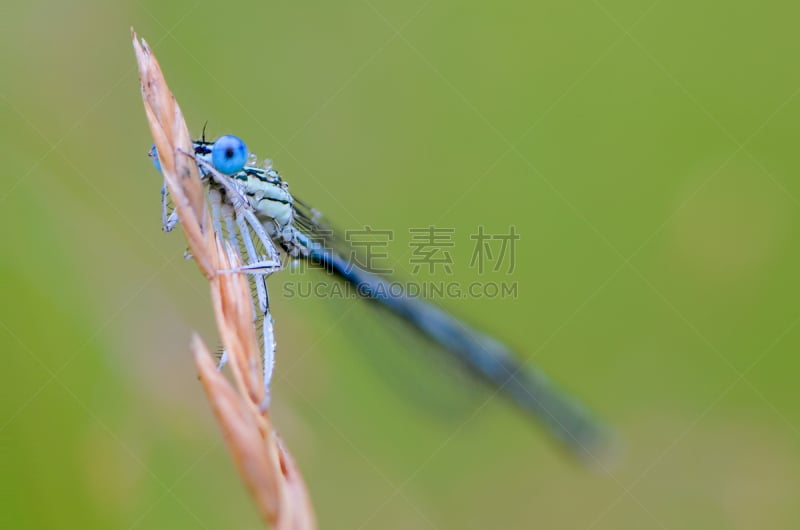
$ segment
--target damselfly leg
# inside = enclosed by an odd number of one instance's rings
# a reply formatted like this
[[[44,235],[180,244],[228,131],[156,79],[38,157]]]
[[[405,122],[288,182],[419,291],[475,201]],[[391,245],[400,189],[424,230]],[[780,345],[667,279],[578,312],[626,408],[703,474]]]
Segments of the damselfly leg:
[[[173,205],[166,187],[166,182],[164,182],[161,192],[162,196],[162,229],[164,232],[168,232],[172,231],[179,221],[177,212]]]
[[[196,161],[202,180],[207,183],[207,194],[213,228],[219,239],[224,242],[231,262],[238,265],[230,269],[217,271],[222,274],[235,273],[246,273],[254,292],[252,299],[254,319],[262,342],[263,362],[263,383],[265,391],[264,408],[269,404],[269,389],[274,366],[275,342],[266,281],[268,276],[282,268],[279,252],[261,221],[253,210],[253,206],[237,181],[219,171],[199,154],[178,151]],[[165,185],[162,189],[162,228],[169,233],[178,223],[177,214]],[[157,170],[161,170],[158,154],[154,147],[149,153]],[[227,353],[223,351],[218,365],[221,369],[227,361]]]

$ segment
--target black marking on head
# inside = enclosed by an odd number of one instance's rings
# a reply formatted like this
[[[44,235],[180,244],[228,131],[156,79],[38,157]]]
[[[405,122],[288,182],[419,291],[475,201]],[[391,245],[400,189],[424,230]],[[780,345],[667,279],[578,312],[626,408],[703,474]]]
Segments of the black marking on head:
[[[211,153],[211,149],[209,146],[214,144],[212,144],[203,140],[200,141],[194,142],[194,151],[196,155],[206,155]]]

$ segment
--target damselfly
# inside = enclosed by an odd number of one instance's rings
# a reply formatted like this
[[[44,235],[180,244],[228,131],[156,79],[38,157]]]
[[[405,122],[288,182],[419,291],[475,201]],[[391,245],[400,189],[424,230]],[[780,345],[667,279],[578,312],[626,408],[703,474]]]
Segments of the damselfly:
[[[319,213],[290,193],[288,185],[268,161],[260,166],[239,137],[225,135],[212,142],[201,139],[193,143],[194,153],[184,153],[196,160],[201,178],[206,187],[214,227],[220,237],[228,240],[243,266],[238,270],[249,274],[254,287],[254,303],[260,316],[264,339],[264,383],[268,391],[274,357],[274,342],[266,279],[272,273],[282,268],[282,257],[292,260],[308,260],[355,287],[361,296],[383,306],[449,352],[455,359],[489,384],[500,390],[517,405],[540,420],[555,437],[580,456],[594,459],[598,449],[605,446],[606,432],[577,401],[554,386],[540,369],[522,362],[502,343],[474,329],[431,303],[419,298],[393,294],[388,278],[353,264],[352,254],[343,249],[341,239],[332,238],[332,232]],[[164,186],[162,190],[162,218],[164,231],[172,230],[179,221]],[[161,171],[154,146],[150,154],[156,167]]]

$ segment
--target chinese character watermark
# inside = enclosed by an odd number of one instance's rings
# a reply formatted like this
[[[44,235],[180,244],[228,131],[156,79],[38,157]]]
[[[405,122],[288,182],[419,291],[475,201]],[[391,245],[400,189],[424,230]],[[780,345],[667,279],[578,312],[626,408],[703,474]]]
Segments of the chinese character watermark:
[[[352,270],[354,266],[380,274],[392,274],[395,270],[388,266],[389,253],[385,251],[389,243],[395,239],[392,230],[376,230],[366,224],[361,230],[346,230],[344,240],[350,244],[350,255],[346,257],[348,261],[348,271]],[[387,260],[382,262],[379,260]]]
[[[469,266],[478,269],[479,274],[485,274],[487,264],[493,264],[493,272],[499,272],[506,265],[506,274],[513,274],[516,264],[516,243],[520,238],[513,225],[509,227],[508,233],[502,234],[486,234],[483,226],[479,224],[477,233],[469,236],[475,243]]]
[[[449,249],[455,245],[453,239],[455,228],[438,228],[431,225],[425,228],[410,228],[411,240],[408,245],[413,249],[409,263],[413,265],[412,274],[418,273],[422,265],[427,265],[429,273],[433,274],[437,266],[441,266],[448,275],[452,274],[453,259]]]

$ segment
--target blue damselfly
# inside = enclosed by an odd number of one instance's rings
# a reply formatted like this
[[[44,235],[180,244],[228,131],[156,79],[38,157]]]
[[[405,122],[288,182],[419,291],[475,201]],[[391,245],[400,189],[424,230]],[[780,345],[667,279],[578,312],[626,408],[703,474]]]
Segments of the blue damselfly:
[[[193,143],[193,153],[184,153],[196,160],[202,181],[206,187],[214,227],[220,238],[227,239],[243,264],[237,271],[249,273],[254,289],[254,304],[261,319],[264,341],[264,385],[269,388],[275,347],[266,281],[268,276],[282,268],[282,259],[307,260],[355,287],[362,297],[380,305],[441,346],[459,362],[490,385],[501,390],[518,407],[534,416],[561,442],[579,456],[592,460],[596,459],[598,450],[606,448],[607,432],[578,401],[556,387],[539,368],[523,362],[508,348],[497,340],[480,332],[431,303],[419,298],[392,294],[390,279],[354,264],[341,239],[336,237],[318,212],[289,192],[289,186],[267,160],[259,165],[242,140],[232,135],[223,136],[214,141],[206,141],[204,136]],[[163,229],[169,232],[178,222],[165,187],[162,191]],[[150,154],[159,170],[158,156],[154,147]]]

